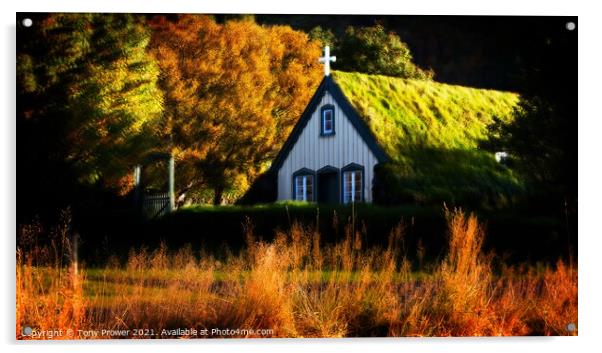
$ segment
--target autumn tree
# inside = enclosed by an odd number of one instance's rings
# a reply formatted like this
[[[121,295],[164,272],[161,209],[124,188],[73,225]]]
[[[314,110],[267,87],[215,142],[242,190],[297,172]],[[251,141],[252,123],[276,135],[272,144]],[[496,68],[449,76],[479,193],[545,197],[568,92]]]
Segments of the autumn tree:
[[[214,191],[213,204],[221,204],[224,191],[231,189],[244,191],[256,176],[266,169],[303,110],[321,78],[321,71],[317,59],[320,53],[319,43],[310,41],[307,35],[285,26],[264,27],[244,19],[218,24],[209,16],[185,15],[172,22],[162,16],[153,18],[149,23],[154,32],[150,51],[156,58],[161,69],[160,85],[164,92],[165,112],[160,131],[166,149],[173,153],[176,159],[179,177],[176,184],[180,193],[193,188],[209,188]]]
[[[55,200],[69,193],[69,184],[98,184],[119,191],[126,191],[130,184],[128,174],[152,141],[149,137],[150,127],[160,116],[162,109],[162,96],[157,84],[159,68],[145,51],[150,39],[150,33],[141,19],[130,15],[94,14],[53,14],[34,17],[34,27],[20,27],[18,32],[17,65],[17,119],[19,128],[18,145],[20,165],[20,184],[36,197],[43,198],[44,192],[56,191]],[[39,190],[29,190],[34,186],[39,186]]]

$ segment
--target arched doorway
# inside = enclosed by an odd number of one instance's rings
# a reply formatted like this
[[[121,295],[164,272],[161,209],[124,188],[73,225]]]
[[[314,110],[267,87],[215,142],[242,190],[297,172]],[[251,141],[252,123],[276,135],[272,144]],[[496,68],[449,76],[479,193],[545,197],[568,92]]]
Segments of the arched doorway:
[[[317,179],[317,202],[327,204],[335,204],[340,203],[339,169],[335,167],[331,166],[326,166],[316,171]]]

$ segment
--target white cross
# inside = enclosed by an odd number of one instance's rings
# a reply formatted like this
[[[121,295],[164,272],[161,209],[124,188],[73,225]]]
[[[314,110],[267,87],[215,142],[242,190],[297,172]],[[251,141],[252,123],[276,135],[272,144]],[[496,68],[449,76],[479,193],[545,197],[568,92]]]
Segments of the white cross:
[[[324,56],[319,59],[319,63],[324,63],[324,75],[329,77],[330,73],[330,62],[336,62],[336,56],[330,56],[330,50],[329,46],[325,46],[324,51]]]

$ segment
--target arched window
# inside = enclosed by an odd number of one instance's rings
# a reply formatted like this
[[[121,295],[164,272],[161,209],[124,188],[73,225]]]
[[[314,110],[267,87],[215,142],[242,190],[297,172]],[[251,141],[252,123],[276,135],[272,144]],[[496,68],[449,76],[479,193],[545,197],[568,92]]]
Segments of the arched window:
[[[342,200],[344,204],[355,202],[362,202],[364,199],[364,167],[354,163],[352,163],[341,169],[342,184]]]
[[[293,174],[293,199],[297,201],[303,201],[314,202],[314,180],[315,173],[311,169],[303,168],[294,173]]]
[[[321,125],[320,132],[321,136],[330,136],[335,134],[335,110],[334,105],[330,104],[326,104],[321,109]]]

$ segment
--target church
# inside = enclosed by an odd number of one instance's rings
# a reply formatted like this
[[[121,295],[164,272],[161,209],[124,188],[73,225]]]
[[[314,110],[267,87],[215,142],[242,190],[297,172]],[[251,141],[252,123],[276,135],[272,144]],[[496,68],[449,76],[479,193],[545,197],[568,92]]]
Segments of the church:
[[[434,180],[454,183],[440,188],[450,190],[475,187],[469,171],[475,168],[472,161],[464,164],[451,161],[452,167],[440,168],[460,152],[465,156],[479,154],[479,168],[489,168],[499,174],[506,173],[492,155],[481,157],[485,153],[477,149],[477,141],[485,136],[487,124],[493,121],[494,116],[509,115],[518,98],[512,93],[449,85],[430,81],[405,80],[401,78],[335,71],[330,73],[330,63],[336,60],[326,47],[321,61],[324,65],[324,78],[271,165],[269,172],[274,178],[277,201],[290,200],[334,204],[346,204],[358,202],[370,203],[374,201],[375,167],[384,164],[402,166],[397,176],[425,174],[405,184],[420,187],[421,180]],[[416,158],[418,151],[428,151],[429,156],[423,164]]]
[[[325,76],[304,112],[272,165],[272,170],[277,177],[277,199],[329,203],[372,202],[371,186],[374,166],[378,163],[386,161],[388,157],[353,107],[348,101],[330,74],[330,62],[337,59],[329,56],[329,47],[325,47],[325,55],[321,60],[324,64]]]

